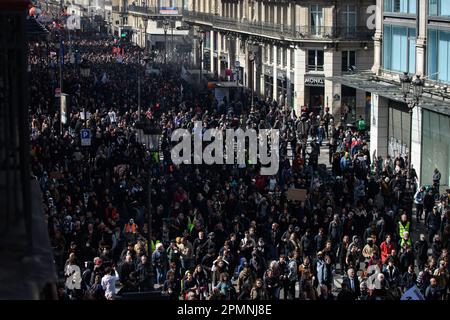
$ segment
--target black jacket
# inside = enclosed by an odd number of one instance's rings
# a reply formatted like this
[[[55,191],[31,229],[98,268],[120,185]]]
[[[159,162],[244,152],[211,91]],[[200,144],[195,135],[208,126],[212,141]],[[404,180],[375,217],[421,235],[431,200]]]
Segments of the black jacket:
[[[427,218],[426,225],[429,229],[434,230],[436,231],[440,229],[441,223],[441,218],[439,214],[437,213],[430,213]]]
[[[414,273],[405,272],[402,276],[400,284],[408,290],[409,289],[416,284],[417,275]]]
[[[355,275],[354,280],[354,290],[352,290],[350,278],[347,277],[343,278],[343,284],[346,283],[349,289],[352,293],[355,300],[360,296],[360,282],[359,280]]]
[[[424,261],[426,261],[428,257],[428,248],[429,248],[428,244],[426,240],[423,241],[419,240],[420,241],[416,241],[415,246],[416,256],[417,260]]]

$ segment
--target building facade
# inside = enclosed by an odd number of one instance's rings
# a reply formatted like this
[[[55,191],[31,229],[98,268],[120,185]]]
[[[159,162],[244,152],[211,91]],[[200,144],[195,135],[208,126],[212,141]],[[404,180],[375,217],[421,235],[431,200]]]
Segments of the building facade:
[[[373,62],[373,50],[374,16],[374,0],[323,1],[319,0],[304,1],[236,0],[189,0],[188,10],[183,13],[183,20],[203,32],[204,38],[201,50],[204,56],[202,60],[204,68],[223,78],[227,69],[235,70],[234,79],[253,90],[261,96],[268,96],[293,108],[298,112],[304,105],[317,110],[327,107],[335,114],[348,107],[354,117],[366,115],[366,92],[337,84],[325,78],[346,73],[353,66],[361,70],[371,69]],[[198,41],[194,46],[198,48]]]
[[[435,168],[439,169],[442,175],[441,191],[450,185],[450,67],[450,1],[442,0],[377,0],[376,21],[376,31],[374,39],[374,63],[371,74],[365,75],[360,74],[333,78],[337,82],[342,83],[371,92],[371,154],[385,157],[407,156],[411,147],[411,163],[416,171],[421,185],[432,184],[432,175]],[[412,110],[412,129],[410,125],[409,105],[405,100],[400,87],[400,76],[405,72],[412,76],[418,75],[425,80],[424,93],[418,106]]]
[[[163,50],[167,44],[168,51],[178,43],[184,40],[188,33],[186,30],[179,30],[182,24],[182,17],[184,6],[184,0],[112,0],[112,29],[114,34],[118,36],[122,29],[127,29],[132,31],[132,41],[142,47]]]

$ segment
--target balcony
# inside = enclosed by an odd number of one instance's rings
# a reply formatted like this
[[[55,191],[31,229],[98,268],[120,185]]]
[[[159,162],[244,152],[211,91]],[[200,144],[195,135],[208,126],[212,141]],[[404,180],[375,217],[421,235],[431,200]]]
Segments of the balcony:
[[[173,16],[174,17],[181,17],[183,13],[183,12],[182,8],[175,7],[173,8],[169,8],[150,6],[147,7],[143,6],[129,5],[128,8],[128,12],[132,13],[145,15],[150,16],[158,16],[160,17],[165,16],[169,17]]]
[[[323,40],[339,40],[367,41],[371,40],[374,32],[364,27],[357,26],[353,27],[310,26],[292,26],[267,22],[252,22],[244,19],[240,20],[233,18],[227,18],[208,13],[183,11],[183,19],[188,22],[211,25],[214,28],[259,35],[260,36],[268,36],[278,38],[282,38],[294,40],[314,40],[318,39]]]

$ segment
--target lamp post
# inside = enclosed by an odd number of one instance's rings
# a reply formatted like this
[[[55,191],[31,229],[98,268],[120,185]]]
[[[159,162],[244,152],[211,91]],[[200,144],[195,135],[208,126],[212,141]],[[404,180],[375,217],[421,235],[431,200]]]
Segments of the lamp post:
[[[84,90],[82,92],[87,91],[85,87],[86,87],[86,82],[90,75],[90,67],[86,60],[84,58],[82,62],[80,65],[80,73],[83,80],[82,82],[83,82],[82,86]],[[84,127],[87,128],[87,119],[86,106],[83,106],[84,118]]]
[[[408,158],[408,168],[406,184],[406,188],[409,193],[413,192],[412,191],[411,170],[411,165],[412,133],[412,129],[413,109],[418,105],[423,94],[423,90],[425,83],[424,79],[420,79],[420,75],[416,75],[416,79],[412,80],[412,77],[405,72],[400,78],[401,85],[401,89],[404,96],[404,100],[408,106],[410,121],[409,139]],[[412,96],[410,90],[412,85],[413,89]]]
[[[56,41],[56,47],[58,51],[58,57],[59,77],[60,98],[60,111],[61,113],[62,105],[61,107],[62,102],[63,84],[63,71],[62,71],[64,60],[64,51],[63,42],[61,38],[62,37],[60,34],[58,41],[57,43]],[[60,125],[60,133],[62,136],[63,132],[62,116],[61,114]]]
[[[140,71],[141,63],[144,67],[144,73],[148,62],[151,59],[147,56],[144,56],[141,60],[141,53],[142,52],[138,51],[138,62],[137,69],[138,89],[138,121],[140,121],[141,117],[141,73]]]
[[[203,46],[204,34],[205,34],[204,30],[200,30],[199,42],[200,60],[200,72],[199,81],[200,85],[202,81],[203,67]]]
[[[254,83],[254,68],[255,54],[252,50],[249,55],[249,60],[251,64],[251,75],[252,73],[251,80],[252,78],[251,85],[251,106],[253,109],[254,103],[254,87],[253,89]]]
[[[165,68],[167,71],[167,33],[169,25],[169,21],[167,20],[165,20],[163,21],[164,37],[165,44],[164,49],[164,62]]]
[[[140,118],[136,125],[137,133],[137,137],[140,143],[145,145],[149,152],[159,151],[159,142],[161,131],[159,128],[149,121],[142,122]],[[153,290],[153,274],[152,247],[152,200],[151,196],[152,190],[152,186],[151,169],[149,169],[148,176],[148,208],[149,212],[148,227],[148,250],[150,262],[150,269],[151,287]]]

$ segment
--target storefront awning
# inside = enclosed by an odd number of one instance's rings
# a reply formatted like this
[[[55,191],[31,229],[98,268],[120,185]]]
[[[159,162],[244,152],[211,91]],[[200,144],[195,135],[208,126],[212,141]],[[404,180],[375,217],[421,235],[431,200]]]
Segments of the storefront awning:
[[[400,102],[405,102],[401,89],[400,84],[392,80],[387,80],[380,77],[371,72],[361,71],[363,72],[356,72],[347,74],[340,76],[327,77],[326,80],[341,84],[349,87],[368,92],[377,94],[383,97]],[[429,92],[435,88],[433,87],[425,87],[423,96],[420,101],[420,106],[425,109],[450,116],[450,98],[437,96],[436,93]]]

